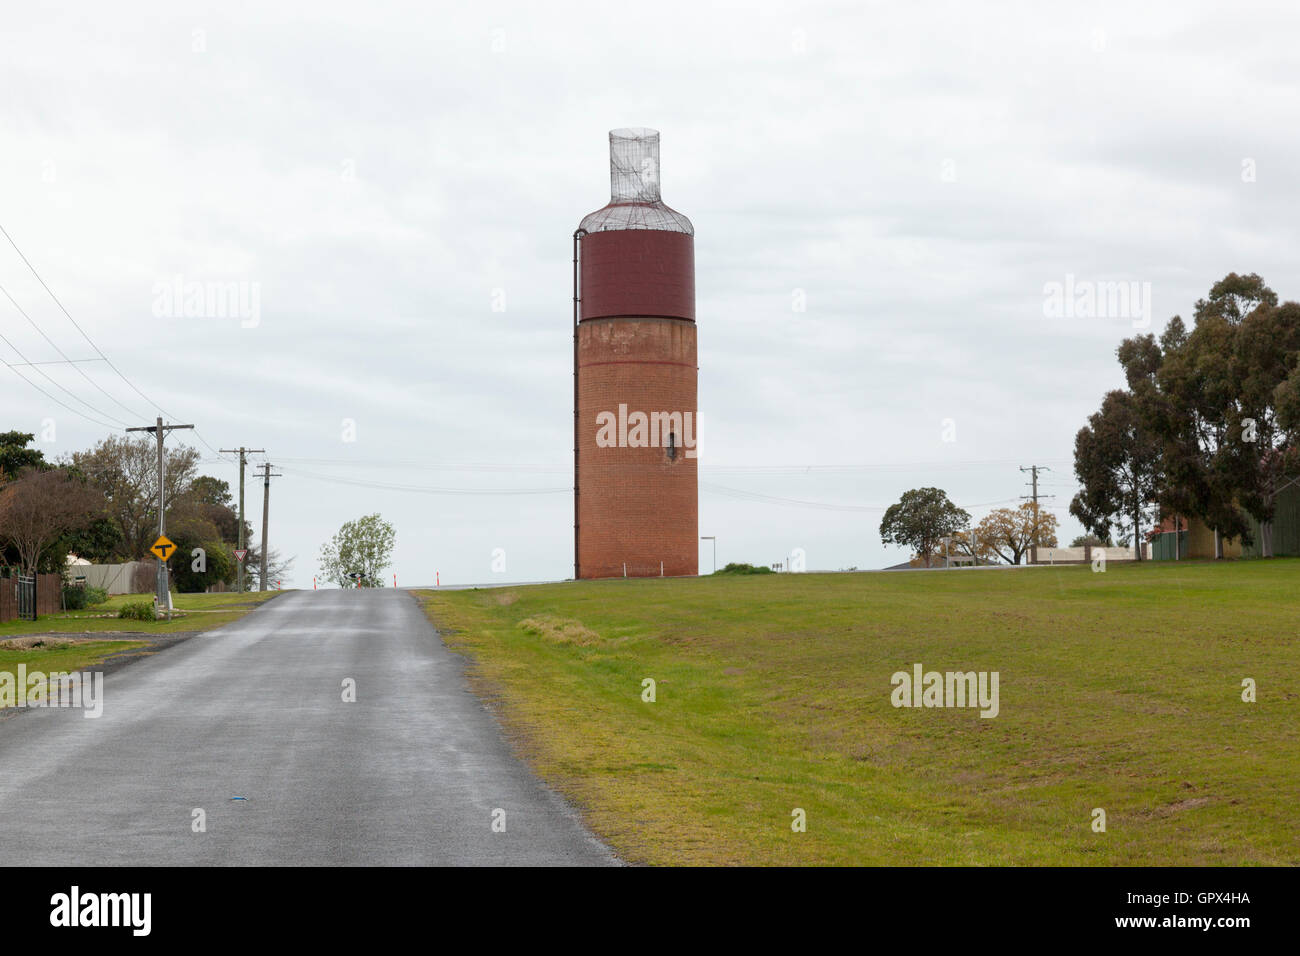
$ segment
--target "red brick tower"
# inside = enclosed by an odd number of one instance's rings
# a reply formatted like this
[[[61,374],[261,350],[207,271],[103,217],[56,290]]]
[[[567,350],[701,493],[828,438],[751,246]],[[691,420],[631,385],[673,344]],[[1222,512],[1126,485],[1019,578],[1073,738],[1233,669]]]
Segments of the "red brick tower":
[[[698,574],[697,383],[693,227],[688,218],[662,203],[659,185],[659,132],[635,127],[610,131],[611,202],[583,219],[575,236],[575,578]]]

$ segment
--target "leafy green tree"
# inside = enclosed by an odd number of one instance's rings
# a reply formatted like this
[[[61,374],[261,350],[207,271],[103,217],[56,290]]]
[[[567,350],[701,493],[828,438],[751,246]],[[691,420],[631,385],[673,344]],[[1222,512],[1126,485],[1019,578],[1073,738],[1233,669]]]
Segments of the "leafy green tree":
[[[345,523],[329,542],[322,547],[319,558],[319,565],[324,577],[342,587],[352,587],[359,582],[362,587],[384,587],[384,572],[390,566],[392,553],[395,543],[395,529],[377,513]]]
[[[1238,324],[1259,306],[1274,307],[1279,303],[1277,296],[1259,275],[1254,273],[1246,276],[1230,273],[1223,279],[1215,283],[1206,299],[1198,300],[1195,306],[1195,319],[1198,325],[1204,318],[1212,316],[1221,318],[1234,325]]]
[[[1224,537],[1250,540],[1247,512],[1260,523],[1262,555],[1272,556],[1271,524],[1277,496],[1300,472],[1300,338],[1300,305],[1290,302],[1279,306],[1277,296],[1256,273],[1244,276],[1233,273],[1213,285],[1208,297],[1197,302],[1191,331],[1175,315],[1158,342],[1150,335],[1124,341],[1118,351],[1142,426],[1159,441],[1161,480],[1155,492],[1161,512],[1199,518],[1215,530],[1217,554]]]
[[[1230,423],[1228,439],[1215,466],[1229,475],[1238,492],[1238,502],[1260,522],[1260,554],[1272,557],[1272,523],[1278,493],[1300,476],[1300,417],[1292,407],[1295,395],[1300,394],[1300,304],[1290,301],[1280,306],[1258,306],[1237,324],[1231,366],[1232,382],[1239,392],[1238,413]]]
[[[62,555],[72,554],[94,563],[108,563],[121,547],[121,533],[115,521],[106,515],[100,514],[84,527],[68,531],[58,548]]]
[[[1240,454],[1239,442],[1229,440],[1239,432],[1243,416],[1240,388],[1233,373],[1232,359],[1237,331],[1231,318],[1239,306],[1211,307],[1202,299],[1194,329],[1183,335],[1181,321],[1166,331],[1161,360],[1152,388],[1143,388],[1138,402],[1150,429],[1161,438],[1163,480],[1157,494],[1162,513],[1198,517],[1217,531],[1218,537],[1245,537],[1249,527],[1236,501],[1241,482],[1242,468],[1232,458]]]
[[[1141,531],[1144,523],[1154,524],[1153,505],[1161,480],[1161,442],[1145,425],[1132,393],[1116,389],[1105,396],[1100,410],[1089,417],[1088,424],[1076,434],[1074,463],[1075,473],[1082,487],[1070,503],[1070,512],[1089,532],[1108,541],[1112,528],[1117,528],[1121,536],[1132,536],[1138,560],[1141,560]]]
[[[898,502],[888,508],[883,517],[879,531],[883,543],[908,547],[929,566],[933,556],[940,548],[942,538],[957,533],[970,525],[970,515],[952,503],[941,489],[928,487],[911,490],[903,494]]]
[[[88,451],[72,453],[70,464],[104,494],[108,502],[108,512],[117,524],[122,536],[119,556],[127,560],[143,558],[157,535],[158,482],[156,445],[153,437],[129,438],[110,436]],[[199,454],[195,449],[181,445],[167,445],[165,449],[165,472],[166,494],[169,510],[182,503],[196,475]]]
[[[218,583],[231,584],[235,578],[236,567],[233,555],[228,544],[220,540],[197,541],[186,534],[174,535],[169,534],[177,545],[176,555],[172,560],[172,577],[176,591],[183,593],[199,593]],[[192,553],[196,549],[202,549],[202,553],[197,557]],[[203,570],[195,570],[196,562]]]
[[[202,504],[228,507],[232,506],[233,502],[229,482],[206,475],[200,475],[193,480],[188,490],[188,497]]]
[[[238,515],[233,505],[228,482],[206,475],[198,475],[178,498],[171,502],[168,511],[168,529],[185,524],[202,523],[205,527],[198,535],[202,541],[221,540],[235,547],[238,541]],[[252,540],[252,532],[246,521],[246,541]]]
[[[14,431],[0,433],[0,484],[15,480],[23,468],[48,468],[42,452],[37,449],[25,447],[36,439],[34,434]]]

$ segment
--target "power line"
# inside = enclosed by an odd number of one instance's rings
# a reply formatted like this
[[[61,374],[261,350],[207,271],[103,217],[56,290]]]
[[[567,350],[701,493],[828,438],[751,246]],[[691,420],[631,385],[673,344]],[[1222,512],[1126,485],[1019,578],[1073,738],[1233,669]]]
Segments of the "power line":
[[[56,352],[64,361],[72,365],[83,378],[95,388],[134,418],[138,419],[142,417],[139,413],[122,403],[104,389],[81,369],[78,364],[73,362],[17,302],[5,287],[0,286],[0,290],[14,307]]]
[[[88,359],[49,360],[37,362],[11,363],[17,366],[21,366],[25,367],[30,366],[59,365],[68,364],[85,363],[102,361],[102,359],[96,358]]]
[[[737,489],[701,481],[700,487],[723,496],[737,499],[833,511],[848,512],[886,511],[891,506],[881,505],[852,505],[802,500],[769,495]],[[968,504],[961,507],[971,509],[1009,503],[1019,499],[1011,498],[979,503]]]
[[[73,413],[94,423],[110,430],[114,430],[115,426],[109,423],[98,420],[68,405],[42,388],[20,373],[14,364],[5,362],[6,367],[10,368],[21,379],[50,400]]]
[[[317,474],[294,468],[286,468],[286,473],[294,476],[357,487],[431,494],[459,496],[475,496],[480,495],[493,496],[536,495],[570,493],[570,488],[485,489],[434,487],[369,481]]]
[[[126,423],[102,411],[79,397],[51,377],[38,366],[31,363],[23,353],[6,337],[0,332],[0,339],[22,359],[23,367],[30,367],[56,387],[97,414],[102,415],[122,425]],[[4,364],[23,380],[34,387],[44,395],[66,409],[103,427],[113,430],[115,426],[88,415],[69,405],[47,392],[20,372],[15,364],[5,361]]]
[[[150,405],[164,412],[165,417],[172,417],[135,386],[108,358],[74,319],[22,251],[0,222],[0,231],[57,306],[69,320],[91,347],[126,384]]]
[[[147,403],[168,418],[175,418],[141,391],[137,386],[122,373],[108,357],[93,341],[66,308],[31,263],[2,224],[0,222],[0,232],[15,250],[24,263],[57,306],[96,353],[120,379]],[[195,429],[194,433],[205,446],[220,456],[220,452],[199,433]]]
[[[355,487],[451,496],[513,496],[558,494],[570,492],[569,488],[526,488],[504,489],[466,488],[427,486],[367,480],[320,474],[294,467],[282,466],[289,475]],[[889,505],[855,505],[805,500],[764,494],[701,481],[700,488],[724,497],[770,504],[840,512],[884,512]],[[962,506],[971,509],[1007,504],[1020,499],[1006,498]],[[286,458],[276,458],[281,461],[293,460]]]
[[[374,468],[406,467],[413,470],[434,471],[498,472],[506,473],[519,472],[566,474],[571,472],[572,465],[557,463],[465,463],[435,461],[431,459],[325,458],[311,458],[277,457],[279,461],[290,464],[331,467]],[[700,465],[703,473],[783,477],[807,474],[849,474],[877,471],[902,471],[922,468],[995,466],[1002,467],[1014,463],[1015,459],[995,460],[933,461],[830,465]]]

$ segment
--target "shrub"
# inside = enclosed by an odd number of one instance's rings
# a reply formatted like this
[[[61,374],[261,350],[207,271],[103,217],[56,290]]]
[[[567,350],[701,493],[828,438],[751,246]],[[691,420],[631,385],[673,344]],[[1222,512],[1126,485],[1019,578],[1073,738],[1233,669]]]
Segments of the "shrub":
[[[92,606],[104,603],[110,598],[106,589],[98,587],[88,587],[84,589],[86,597],[85,600],[87,606]]]
[[[764,566],[755,566],[751,564],[734,562],[726,565],[715,573],[720,575],[723,574],[746,575],[759,574],[770,574],[775,573],[770,567]]]
[[[88,606],[86,589],[82,587],[65,585],[62,591],[63,604],[66,610],[81,610]]]
[[[131,602],[122,606],[118,615],[119,619],[126,619],[155,622],[156,616],[153,602]]]

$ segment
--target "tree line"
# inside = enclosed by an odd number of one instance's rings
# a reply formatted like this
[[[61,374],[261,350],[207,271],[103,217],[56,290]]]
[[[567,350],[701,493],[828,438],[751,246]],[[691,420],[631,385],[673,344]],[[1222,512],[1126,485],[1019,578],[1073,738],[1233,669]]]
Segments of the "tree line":
[[[1057,517],[1030,500],[1016,508],[997,508],[973,526],[970,514],[953,503],[942,489],[928,487],[908,491],[885,511],[879,530],[882,542],[907,547],[913,551],[912,563],[930,568],[935,557],[944,554],[969,557],[976,564],[1019,563],[1033,547],[1051,548],[1057,546]]]
[[[158,513],[157,445],[152,437],[108,437],[87,450],[72,453],[57,461],[48,461],[29,432],[0,432],[0,564],[21,569],[25,573],[65,573],[68,554],[96,563],[113,563],[145,559],[157,535]],[[200,453],[189,446],[176,445],[164,449],[167,536],[177,545],[176,557],[170,563],[175,588],[182,592],[201,591],[220,582],[229,586],[236,578],[235,551],[240,522],[227,481],[199,473]],[[250,546],[246,579],[253,588],[259,586],[260,553]],[[284,574],[288,565],[273,550],[268,556],[268,573],[273,581]],[[203,562],[190,560],[194,549],[203,549]],[[245,521],[245,541],[251,541],[252,529]]]
[[[1124,339],[1115,351],[1128,387],[1110,391],[1075,437],[1074,469],[1081,486],[1068,508],[1090,534],[1076,538],[1072,545],[1113,546],[1112,534],[1131,540],[1138,560],[1142,558],[1143,533],[1170,516],[1199,520],[1215,532],[1215,556],[1221,556],[1224,539],[1253,543],[1253,527],[1258,526],[1260,555],[1273,556],[1272,525],[1279,493],[1300,481],[1300,303],[1282,303],[1259,275],[1229,273],[1195,304],[1191,329],[1175,314],[1158,338],[1152,333]],[[1032,547],[1056,547],[1057,518],[1033,503],[995,510],[973,527],[969,513],[953,504],[940,488],[912,489],[886,511],[879,530],[883,543],[910,547],[914,563],[929,567],[938,553],[963,555],[980,562],[1017,564]]]
[[[1272,557],[1272,523],[1278,495],[1300,471],[1300,303],[1282,303],[1259,275],[1232,273],[1213,285],[1208,296],[1195,302],[1191,329],[1175,314],[1161,335],[1146,334],[1123,340],[1116,351],[1128,388],[1110,391],[1075,439],[1075,473],[1083,489],[1073,498],[1069,510],[1088,530],[1103,536],[1115,530],[1140,548],[1143,530],[1170,516],[1198,519],[1214,531],[1217,557],[1225,539],[1253,543],[1251,518],[1258,522],[1260,555]]]

